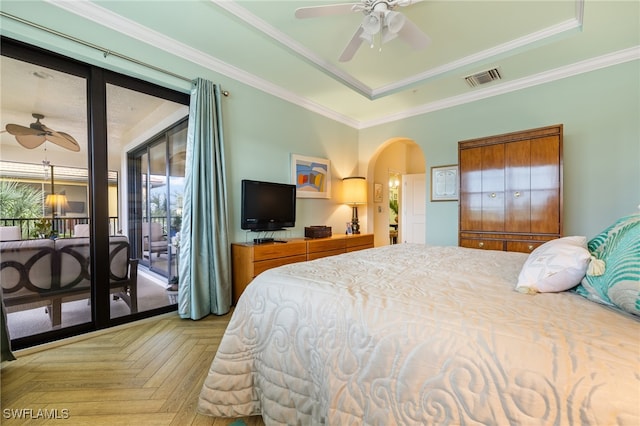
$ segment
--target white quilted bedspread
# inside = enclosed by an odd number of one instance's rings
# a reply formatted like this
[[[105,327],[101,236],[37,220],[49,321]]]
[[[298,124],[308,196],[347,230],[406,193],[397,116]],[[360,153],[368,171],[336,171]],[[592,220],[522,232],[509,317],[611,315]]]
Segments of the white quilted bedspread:
[[[571,293],[527,295],[514,291],[520,269],[526,258],[524,254],[446,247],[399,244],[291,265],[266,271],[250,284],[239,301],[201,391],[198,412],[214,416],[231,417],[261,414],[266,424],[313,425],[419,425],[438,424],[495,425],[640,424],[640,322]]]

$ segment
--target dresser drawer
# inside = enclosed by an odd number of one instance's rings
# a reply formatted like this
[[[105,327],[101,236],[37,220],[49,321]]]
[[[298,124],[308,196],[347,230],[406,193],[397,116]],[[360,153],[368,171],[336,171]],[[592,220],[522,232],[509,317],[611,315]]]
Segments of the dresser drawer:
[[[259,261],[254,262],[253,267],[253,275],[254,277],[265,271],[269,269],[288,264],[293,263],[302,262],[307,260],[306,253],[301,255],[291,256],[278,258]]]
[[[308,253],[307,258],[307,260],[312,260],[321,258],[331,256],[337,255],[345,253],[345,249],[344,248],[340,248],[340,249],[329,250],[316,252],[312,253]]]
[[[333,251],[340,250],[344,253],[346,244],[344,238],[336,239],[338,238],[326,238],[328,239],[307,240],[307,250],[309,254],[329,251]]]
[[[364,235],[354,235],[346,237],[345,242],[346,240],[346,249],[348,252],[368,248],[372,248],[374,245],[374,238],[373,234],[368,234]]]
[[[261,244],[253,246],[253,260],[256,262],[271,259],[283,258],[289,256],[306,255],[306,245],[305,241],[302,240],[298,241],[291,241],[284,243],[273,243]]]

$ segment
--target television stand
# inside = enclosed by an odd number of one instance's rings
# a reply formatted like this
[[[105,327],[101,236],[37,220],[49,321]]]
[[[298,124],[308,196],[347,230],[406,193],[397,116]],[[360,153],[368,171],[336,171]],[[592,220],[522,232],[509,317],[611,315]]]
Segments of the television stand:
[[[232,260],[233,306],[237,303],[238,299],[246,287],[256,276],[264,271],[278,266],[310,260],[373,247],[374,243],[374,234],[367,234],[349,235],[339,234],[331,237],[314,239],[304,238],[276,239],[267,244],[260,244],[248,242],[231,244]]]

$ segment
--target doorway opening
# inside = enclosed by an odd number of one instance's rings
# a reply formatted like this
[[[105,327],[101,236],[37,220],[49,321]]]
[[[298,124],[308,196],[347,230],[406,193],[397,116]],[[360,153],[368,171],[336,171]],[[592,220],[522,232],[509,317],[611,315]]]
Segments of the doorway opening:
[[[373,205],[373,212],[369,211],[368,217],[373,217],[374,241],[376,246],[388,245],[402,242],[425,241],[424,228],[420,229],[412,226],[421,215],[424,224],[424,209],[415,209],[424,203],[412,199],[421,195],[426,199],[427,190],[426,183],[422,189],[420,181],[413,179],[409,182],[406,178],[415,176],[419,177],[425,175],[426,163],[424,155],[419,145],[412,139],[397,137],[383,142],[369,161],[368,176],[372,178],[375,186],[381,190],[375,197]],[[409,191],[405,189],[406,183],[410,185]],[[405,210],[407,206],[411,206],[410,211]]]

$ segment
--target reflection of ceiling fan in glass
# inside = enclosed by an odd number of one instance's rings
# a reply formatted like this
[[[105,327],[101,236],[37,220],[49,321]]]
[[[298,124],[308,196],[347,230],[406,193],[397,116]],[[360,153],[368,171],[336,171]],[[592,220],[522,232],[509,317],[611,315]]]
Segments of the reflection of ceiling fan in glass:
[[[6,131],[15,137],[18,142],[24,147],[30,149],[36,148],[46,141],[49,141],[68,150],[76,152],[80,152],[80,147],[77,141],[69,134],[52,130],[40,122],[40,119],[45,119],[43,114],[32,113],[37,122],[31,123],[29,127],[15,124],[6,124]]]
[[[303,7],[296,10],[295,16],[302,19],[356,12],[360,12],[364,14],[363,20],[350,41],[340,56],[339,61],[344,62],[350,61],[364,40],[373,47],[375,37],[379,37],[380,45],[398,37],[411,45],[416,50],[423,49],[431,43],[431,39],[401,13],[394,9],[407,6],[423,0],[361,0],[357,3],[335,4],[320,6]]]

